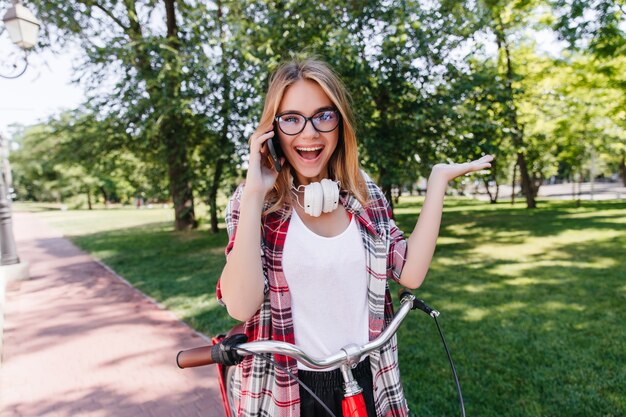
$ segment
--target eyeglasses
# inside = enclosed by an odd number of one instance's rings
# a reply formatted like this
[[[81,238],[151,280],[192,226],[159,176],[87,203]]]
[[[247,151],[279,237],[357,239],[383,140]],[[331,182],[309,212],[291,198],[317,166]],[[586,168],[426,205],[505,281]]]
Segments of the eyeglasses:
[[[333,109],[326,110],[322,110],[310,117],[307,117],[300,113],[296,112],[290,112],[278,115],[274,118],[280,129],[284,134],[292,136],[297,135],[303,131],[308,121],[310,121],[316,131],[324,133],[330,132],[336,129],[339,125],[340,115],[338,111]]]

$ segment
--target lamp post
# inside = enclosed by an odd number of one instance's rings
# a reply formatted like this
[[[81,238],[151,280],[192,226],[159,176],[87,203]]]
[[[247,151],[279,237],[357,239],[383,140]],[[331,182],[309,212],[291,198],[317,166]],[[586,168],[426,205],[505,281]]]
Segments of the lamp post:
[[[0,237],[1,265],[10,265],[19,264],[20,262],[16,249],[12,226],[11,201],[11,188],[12,180],[10,167],[8,159],[8,153],[9,149],[8,142],[0,133]]]
[[[1,254],[0,263],[0,363],[2,359],[5,292],[5,284],[11,281],[27,279],[29,275],[27,262],[21,262],[17,254],[12,225],[11,202],[11,172],[8,158],[9,146],[8,141],[0,135],[0,250]],[[27,51],[36,44],[40,24],[33,14],[17,0],[13,0],[12,5],[7,11],[2,20],[12,42],[24,51],[24,68],[9,75],[0,74],[1,78],[16,78],[22,75],[28,66]],[[17,68],[17,64],[12,67]]]
[[[19,264],[12,228],[11,202],[11,172],[8,157],[9,147],[7,141],[0,136],[0,235],[1,265],[8,265]],[[12,42],[25,51],[35,46],[40,25],[35,16],[17,0],[13,0],[13,5],[7,11],[2,20],[8,32]],[[10,76],[0,75],[6,78],[17,78],[25,72],[28,63],[26,59],[24,69],[16,75]]]
[[[12,227],[11,202],[11,172],[8,159],[9,145],[7,140],[0,135],[0,237],[1,265],[12,265],[20,263],[16,250]],[[40,24],[36,17],[18,0],[13,0],[12,5],[6,12],[2,20],[12,42],[22,49],[26,56],[27,50],[36,45]],[[6,75],[0,73],[0,77],[7,78],[17,78],[24,73],[28,65],[28,59],[24,59],[24,68],[16,74]]]
[[[26,7],[21,4],[19,0],[13,0],[13,4],[6,12],[2,20],[12,42],[24,51],[24,64],[22,69],[17,71],[13,74],[5,75],[0,72],[0,77],[5,78],[16,78],[20,76],[25,72],[28,65],[27,55],[27,51],[36,44],[39,30],[40,24],[36,17]],[[12,66],[17,70],[17,64]]]

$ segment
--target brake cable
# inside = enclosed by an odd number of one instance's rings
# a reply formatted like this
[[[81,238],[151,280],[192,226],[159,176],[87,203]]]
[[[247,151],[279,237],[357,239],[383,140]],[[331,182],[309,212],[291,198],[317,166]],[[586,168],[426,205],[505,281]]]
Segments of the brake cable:
[[[264,355],[260,353],[250,351],[246,349],[236,347],[236,349],[263,359],[269,362],[275,366],[283,371],[292,378],[310,394],[324,409],[329,415],[333,417],[337,417],[321,399],[303,382],[294,374],[285,367],[279,364],[274,360],[269,357]]]
[[[455,382],[460,404],[461,414],[462,417],[466,417],[463,398],[459,380],[455,366],[450,353],[449,349],[445,340],[443,332],[438,322],[437,318],[440,314],[438,311],[429,306],[421,299],[415,298],[413,302],[413,308],[418,309],[424,312],[434,319],[435,323],[448,358]]]

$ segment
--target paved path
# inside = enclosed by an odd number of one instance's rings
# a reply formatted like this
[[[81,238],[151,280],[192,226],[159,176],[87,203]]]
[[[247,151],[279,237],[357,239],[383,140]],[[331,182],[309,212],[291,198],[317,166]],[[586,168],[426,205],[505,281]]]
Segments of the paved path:
[[[542,198],[560,200],[573,200],[577,199],[586,200],[601,200],[626,199],[626,186],[621,182],[597,182],[593,184],[586,182],[587,183],[575,184],[570,183],[562,184],[545,184],[541,185],[538,192],[538,196]],[[501,184],[498,191],[499,201],[505,201],[510,199],[511,193],[511,186],[508,184]],[[478,183],[478,191],[481,193],[474,196],[480,200],[489,200],[482,183]],[[524,201],[524,197],[519,195],[515,199],[520,202]],[[467,194],[474,197],[472,189],[468,187]],[[517,193],[521,192],[519,184],[515,188]],[[495,187],[491,187],[492,192],[495,192]],[[572,196],[576,192],[576,197]]]
[[[177,350],[207,343],[198,334],[99,264],[33,215],[25,213],[15,213],[14,226],[20,259],[30,262],[30,280],[9,284],[6,294],[3,362],[0,366],[0,417],[168,417],[223,416],[217,381],[212,367],[181,370],[174,364]]]

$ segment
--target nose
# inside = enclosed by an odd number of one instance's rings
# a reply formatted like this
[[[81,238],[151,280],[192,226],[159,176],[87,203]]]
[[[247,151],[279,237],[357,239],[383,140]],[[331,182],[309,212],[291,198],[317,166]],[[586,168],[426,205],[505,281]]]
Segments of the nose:
[[[305,138],[314,138],[319,136],[319,132],[317,131],[313,125],[313,123],[311,120],[307,120],[307,121],[303,130],[300,135]]]

